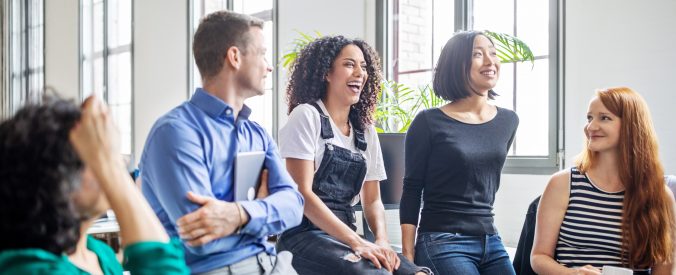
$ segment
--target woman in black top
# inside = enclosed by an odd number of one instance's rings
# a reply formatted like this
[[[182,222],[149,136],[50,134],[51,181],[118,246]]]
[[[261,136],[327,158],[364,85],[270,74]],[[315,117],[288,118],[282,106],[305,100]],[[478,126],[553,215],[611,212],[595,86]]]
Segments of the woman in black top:
[[[487,103],[497,95],[492,89],[498,81],[500,65],[493,42],[481,32],[471,31],[459,33],[449,40],[443,49],[436,67],[433,85],[436,94],[451,102],[441,107],[423,111],[413,120],[407,135],[404,186],[400,208],[400,219],[402,230],[403,254],[410,259],[415,259],[415,263],[432,268],[435,274],[514,274],[514,270],[493,222],[492,208],[496,192],[499,186],[501,171],[518,125],[518,116],[512,111]],[[424,206],[420,213],[421,195],[424,199]],[[418,242],[414,244],[416,228],[418,232]]]

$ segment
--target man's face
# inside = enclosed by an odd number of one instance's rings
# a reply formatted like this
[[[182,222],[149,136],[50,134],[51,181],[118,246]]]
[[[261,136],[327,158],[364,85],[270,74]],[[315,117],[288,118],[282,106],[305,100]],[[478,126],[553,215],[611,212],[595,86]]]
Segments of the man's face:
[[[272,70],[265,57],[266,51],[264,36],[261,28],[257,27],[251,27],[248,34],[249,36],[249,42],[242,56],[242,64],[238,73],[237,81],[246,98],[263,94],[265,89],[265,79]]]

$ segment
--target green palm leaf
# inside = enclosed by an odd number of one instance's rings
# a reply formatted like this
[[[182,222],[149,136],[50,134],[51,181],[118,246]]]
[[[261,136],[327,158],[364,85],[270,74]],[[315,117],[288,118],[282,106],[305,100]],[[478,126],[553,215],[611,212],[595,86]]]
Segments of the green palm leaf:
[[[502,63],[508,63],[530,61],[534,66],[534,56],[531,50],[527,44],[521,40],[513,36],[506,34],[502,33],[498,33],[487,30],[483,32],[494,41],[498,54],[498,56],[501,60]]]

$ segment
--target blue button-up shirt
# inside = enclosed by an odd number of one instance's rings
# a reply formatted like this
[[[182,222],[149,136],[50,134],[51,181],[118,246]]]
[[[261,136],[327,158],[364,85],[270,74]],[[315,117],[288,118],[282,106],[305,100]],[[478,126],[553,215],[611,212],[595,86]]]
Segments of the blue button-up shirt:
[[[189,201],[186,196],[187,191],[225,201],[233,201],[233,162],[237,152],[266,151],[264,165],[269,171],[268,183],[270,195],[266,199],[240,202],[251,218],[240,232],[194,248],[184,243],[187,264],[193,272],[204,272],[232,264],[261,252],[274,253],[274,248],[266,242],[266,236],[279,233],[300,223],[303,213],[303,198],[297,190],[297,186],[284,167],[274,141],[258,123],[248,120],[250,109],[244,106],[235,119],[232,107],[202,89],[198,89],[192,98],[163,116],[155,123],[148,136],[139,166],[141,173],[143,193],[170,236],[178,237],[176,222],[182,216],[197,210],[199,206]]]

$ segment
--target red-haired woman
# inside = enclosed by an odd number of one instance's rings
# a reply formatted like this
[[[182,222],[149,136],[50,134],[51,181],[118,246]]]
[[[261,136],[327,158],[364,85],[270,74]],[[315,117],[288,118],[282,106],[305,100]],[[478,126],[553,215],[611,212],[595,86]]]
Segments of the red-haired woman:
[[[628,88],[620,87],[598,91],[589,105],[584,132],[586,136],[586,147],[576,161],[576,166],[553,175],[542,197],[538,212],[534,245],[531,260],[534,271],[541,274],[600,274],[603,266],[618,266],[633,269],[635,273],[671,274],[674,256],[674,196],[665,183],[662,166],[659,160],[657,140],[647,105],[640,95]]]

